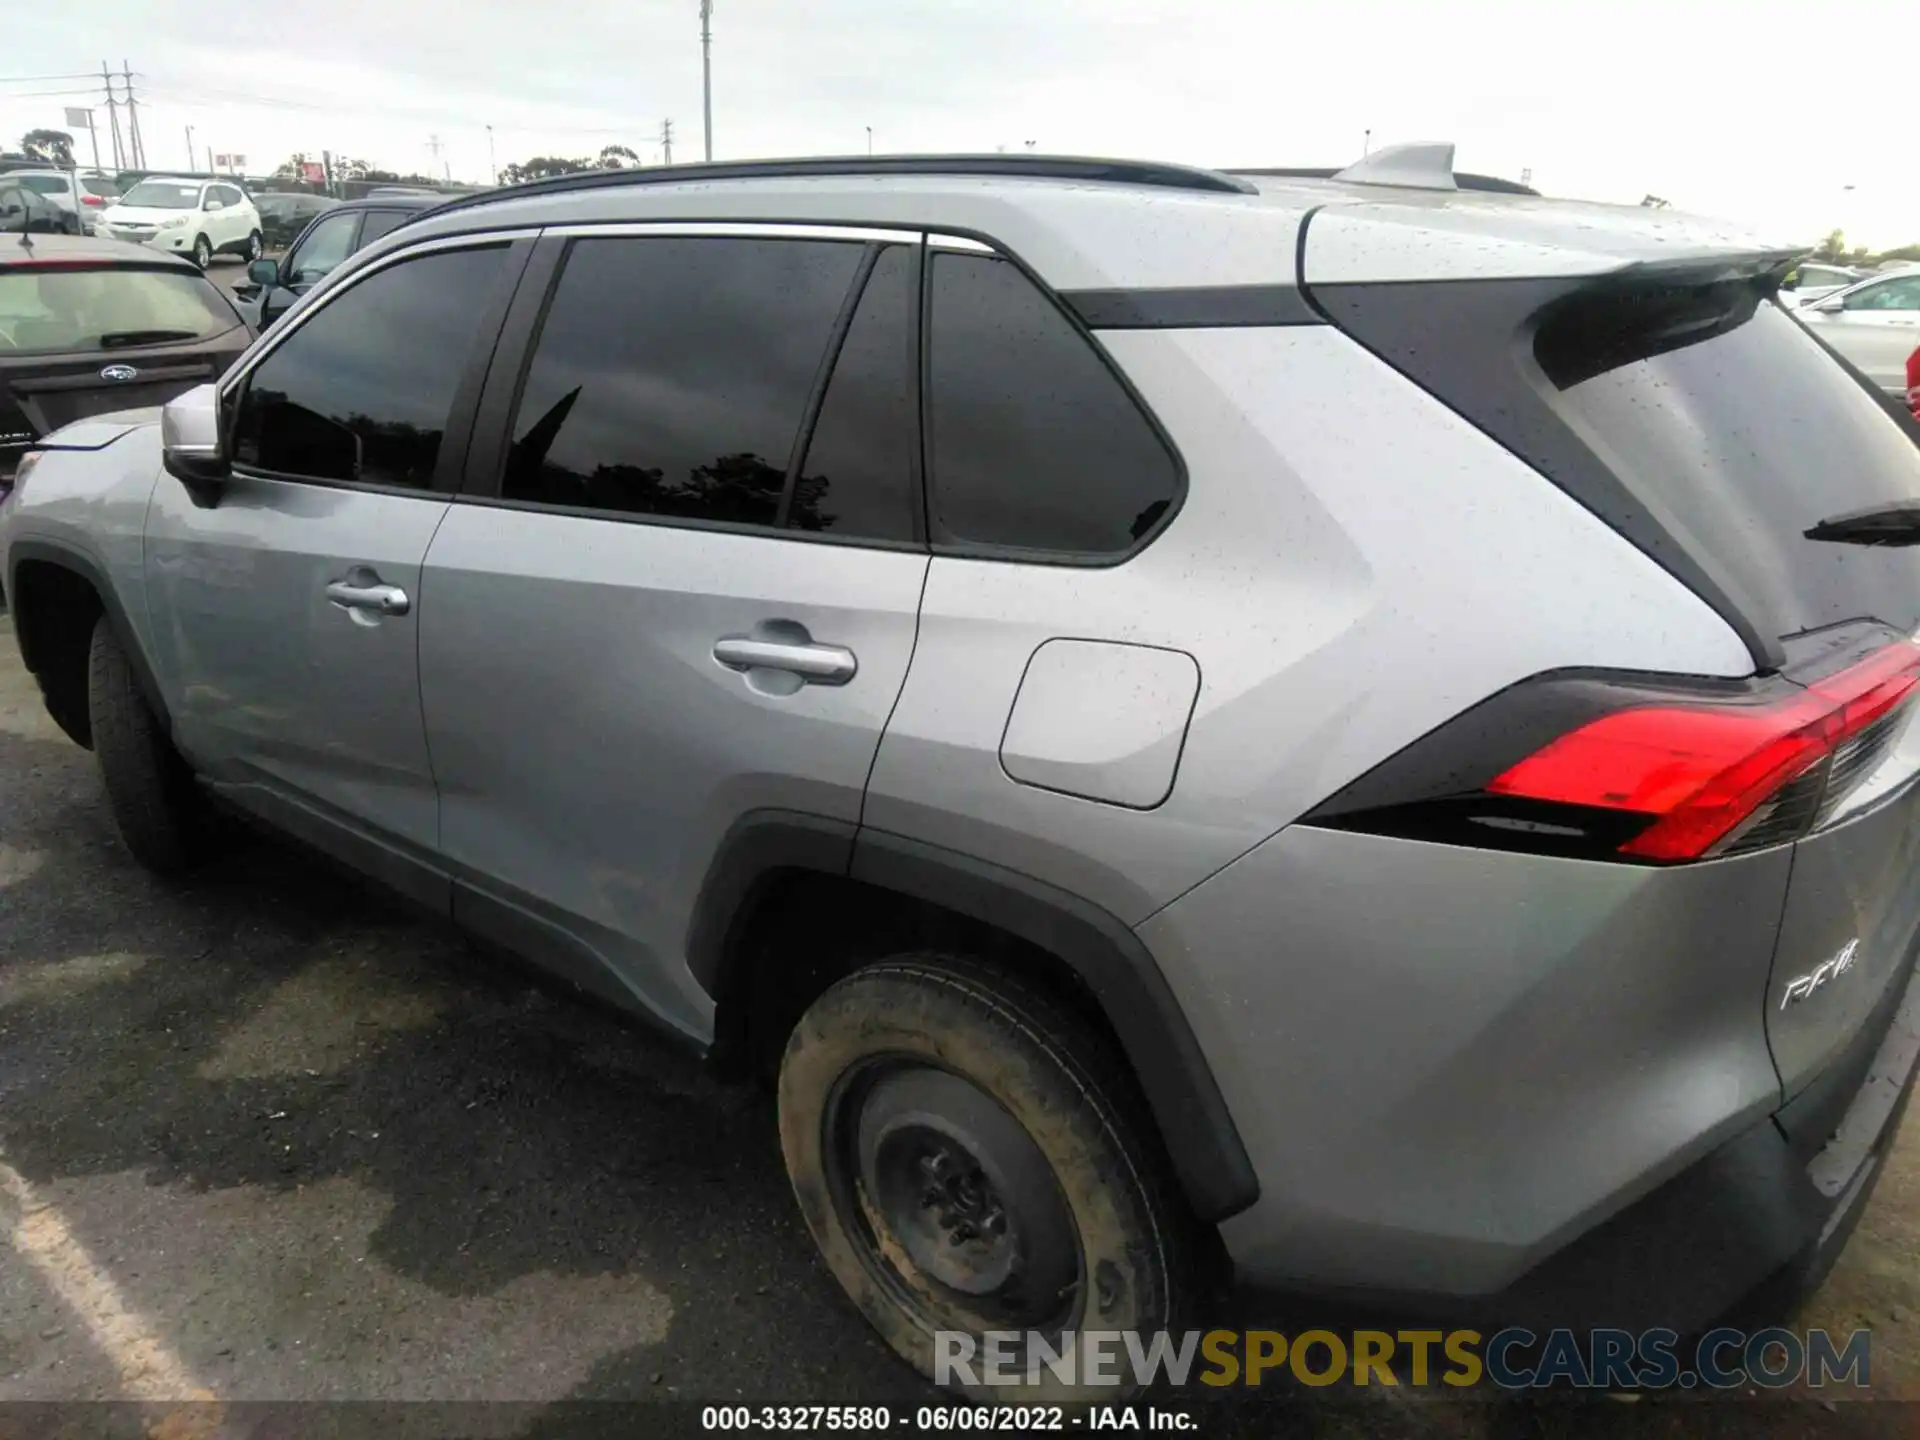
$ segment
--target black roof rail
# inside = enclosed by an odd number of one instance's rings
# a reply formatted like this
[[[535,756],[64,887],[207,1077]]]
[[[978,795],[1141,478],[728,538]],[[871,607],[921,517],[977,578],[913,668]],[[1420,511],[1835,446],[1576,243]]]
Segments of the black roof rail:
[[[1218,193],[1255,194],[1258,188],[1245,180],[1213,170],[1167,163],[1048,155],[997,153],[820,157],[733,162],[705,162],[643,168],[581,172],[492,189],[453,199],[432,213],[438,214],[512,196],[533,196],[626,185],[686,183],[715,180],[906,175],[1004,177],[1105,182]]]
[[[1225,168],[1221,173],[1234,176],[1311,179],[1333,179],[1341,173],[1338,167],[1236,167]],[[1453,178],[1458,189],[1532,196],[1539,197],[1542,192],[1521,183],[1498,177],[1455,171]]]

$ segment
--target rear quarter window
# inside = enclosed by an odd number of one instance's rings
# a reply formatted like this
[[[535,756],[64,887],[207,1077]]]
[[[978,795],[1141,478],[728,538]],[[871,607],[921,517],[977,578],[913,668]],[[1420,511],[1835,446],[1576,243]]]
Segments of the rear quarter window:
[[[1013,263],[996,257],[938,251],[931,256],[928,356],[930,505],[935,540],[965,547],[1075,558],[1117,557],[1131,551],[1156,528],[1178,500],[1183,476],[1174,455],[1105,359],[1052,301]]]

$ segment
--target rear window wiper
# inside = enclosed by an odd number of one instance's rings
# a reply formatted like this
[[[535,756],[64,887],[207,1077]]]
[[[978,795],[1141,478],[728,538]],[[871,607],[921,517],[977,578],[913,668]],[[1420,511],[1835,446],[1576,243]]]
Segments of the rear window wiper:
[[[149,329],[104,333],[99,340],[101,348],[108,349],[134,345],[161,343],[171,341],[196,339],[199,332],[174,329]]]
[[[1873,546],[1907,546],[1920,544],[1920,501],[1910,501],[1860,511],[1824,519],[1803,533],[1810,540]]]

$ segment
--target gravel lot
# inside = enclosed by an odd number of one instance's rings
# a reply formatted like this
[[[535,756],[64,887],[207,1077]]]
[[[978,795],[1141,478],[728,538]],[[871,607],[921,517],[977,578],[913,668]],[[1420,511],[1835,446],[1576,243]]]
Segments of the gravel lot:
[[[66,1401],[204,1393],[226,1400],[734,1400],[847,1404],[932,1398],[870,1335],[815,1260],[781,1172],[769,1097],[719,1085],[614,1017],[564,996],[288,850],[257,843],[190,885],[162,886],[136,868],[117,843],[90,758],[53,730],[0,615],[0,1159],[29,1191],[1,1189],[0,1401]],[[1910,1406],[1690,1400],[1448,1403],[1268,1387],[1257,1396],[1191,1398],[1203,1433],[1486,1436],[1635,1434],[1912,1433]],[[1804,1323],[1875,1328],[1874,1394],[1920,1399],[1919,1138],[1910,1126],[1863,1227]],[[74,1305],[73,1295],[113,1298],[125,1323],[116,1346]],[[697,1429],[697,1411],[659,1409],[651,1433]],[[541,1429],[537,1411],[499,1411],[515,1420]]]

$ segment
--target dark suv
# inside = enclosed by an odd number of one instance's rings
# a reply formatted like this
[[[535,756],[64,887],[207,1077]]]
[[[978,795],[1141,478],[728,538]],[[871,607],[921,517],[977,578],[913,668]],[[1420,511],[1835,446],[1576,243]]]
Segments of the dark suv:
[[[264,330],[288,310],[298,298],[350,256],[423,211],[443,202],[447,197],[432,192],[418,195],[390,194],[372,196],[332,207],[308,223],[283,258],[256,260],[249,267],[247,284],[235,287],[235,302],[259,330]]]

